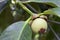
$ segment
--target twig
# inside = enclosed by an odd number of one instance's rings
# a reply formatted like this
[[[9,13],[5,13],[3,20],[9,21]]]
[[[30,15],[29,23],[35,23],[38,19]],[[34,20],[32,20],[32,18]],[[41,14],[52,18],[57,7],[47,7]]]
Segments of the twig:
[[[30,5],[31,4],[26,4],[28,8],[29,7],[33,12],[37,13],[39,12]]]
[[[17,2],[25,11],[31,15],[35,14],[27,8],[24,4],[19,1],[20,2]]]
[[[29,7],[32,11],[34,11],[36,14],[37,12],[40,17],[40,15],[46,14],[44,13],[40,13],[35,9],[30,5],[28,4],[26,4],[28,8]]]

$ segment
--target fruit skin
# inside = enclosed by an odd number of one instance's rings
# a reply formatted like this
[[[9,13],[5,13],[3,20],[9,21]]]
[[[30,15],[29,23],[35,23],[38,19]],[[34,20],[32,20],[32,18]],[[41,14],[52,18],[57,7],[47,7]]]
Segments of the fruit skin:
[[[41,29],[47,30],[47,23],[44,19],[40,18],[35,19],[32,23],[31,26],[33,32],[38,33],[40,30],[41,32]]]
[[[48,18],[46,17],[48,16],[42,15],[41,14],[40,18],[45,19],[47,21]]]

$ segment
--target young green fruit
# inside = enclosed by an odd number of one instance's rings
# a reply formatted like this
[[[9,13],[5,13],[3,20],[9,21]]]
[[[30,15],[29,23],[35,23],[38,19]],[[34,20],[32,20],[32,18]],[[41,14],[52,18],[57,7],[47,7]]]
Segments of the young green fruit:
[[[31,25],[32,31],[36,33],[41,32],[45,32],[46,29],[47,31],[47,23],[44,19],[40,18],[38,18],[34,20]]]

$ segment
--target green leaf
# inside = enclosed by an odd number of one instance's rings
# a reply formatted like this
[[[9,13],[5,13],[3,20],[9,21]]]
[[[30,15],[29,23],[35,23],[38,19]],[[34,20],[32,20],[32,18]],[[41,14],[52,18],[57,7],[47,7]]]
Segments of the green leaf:
[[[24,27],[25,22],[23,21],[18,22],[14,23],[11,25],[1,34],[0,39],[1,40],[31,40],[32,34],[32,32],[29,25],[28,24],[25,26]]]
[[[43,13],[48,14],[52,14],[57,16],[60,17],[60,8],[58,7],[59,8],[55,8],[44,11]]]
[[[57,34],[59,37],[60,35],[60,30],[59,32],[60,28],[60,24],[57,24],[53,22],[49,22],[50,24],[50,25]],[[48,34],[47,33],[47,38],[45,39],[50,40],[56,40],[56,38],[54,34],[53,34],[51,30],[50,30]],[[55,15],[49,18],[49,20],[50,20],[53,21],[51,20],[58,22],[60,22],[60,17],[59,17]]]
[[[46,40],[54,40],[54,36],[55,37],[53,33],[51,32],[53,31],[49,31],[47,34]]]
[[[8,4],[0,14],[0,32],[1,32],[9,25],[13,22],[13,17],[11,11],[9,4]]]
[[[29,0],[25,2],[26,4],[27,2],[37,2],[37,3],[50,3],[48,5],[52,5],[52,6],[55,5],[55,6],[57,5],[58,7],[60,7],[60,0]],[[55,5],[56,4],[56,5]]]

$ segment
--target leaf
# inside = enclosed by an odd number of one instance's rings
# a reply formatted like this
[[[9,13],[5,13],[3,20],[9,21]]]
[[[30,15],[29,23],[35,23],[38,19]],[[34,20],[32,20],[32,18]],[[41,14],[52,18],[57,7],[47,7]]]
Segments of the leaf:
[[[1,40],[31,40],[32,32],[29,25],[27,24],[25,27],[24,24],[26,22],[23,21],[18,22],[14,23],[11,25],[1,34],[0,39]]]
[[[60,0],[29,0],[24,2],[23,0],[23,3],[32,2],[43,3],[47,3],[49,5],[56,6],[56,4],[59,8],[60,6]]]
[[[43,13],[48,14],[52,14],[57,16],[60,17],[60,7],[56,8],[55,8],[44,11]]]
[[[53,33],[51,32],[53,31],[49,31],[47,34],[46,40],[54,40],[54,36],[55,37]],[[55,38],[55,40],[56,40],[56,39]]]
[[[0,14],[10,2],[10,0],[0,0]]]
[[[60,24],[57,24],[53,22],[49,22],[54,31],[56,32],[59,37],[60,35],[60,30],[59,32],[60,28]],[[47,40],[56,40],[56,38],[54,34],[53,34],[51,30],[50,30],[48,34],[47,35]],[[55,14],[54,16],[49,18],[49,20],[54,20],[52,21],[60,22],[60,17],[56,16]]]
[[[0,32],[1,32],[9,25],[13,22],[13,17],[11,11],[9,4],[8,4],[0,14]]]

